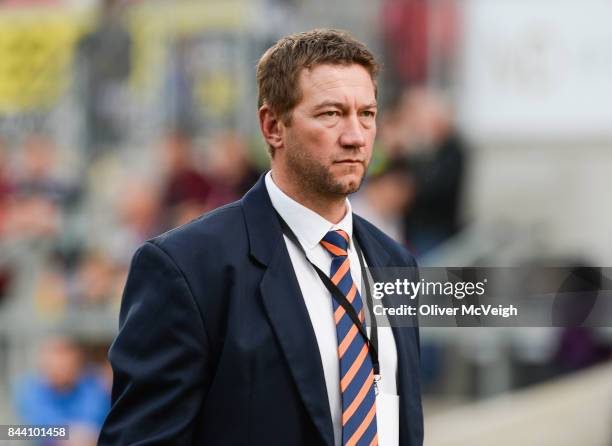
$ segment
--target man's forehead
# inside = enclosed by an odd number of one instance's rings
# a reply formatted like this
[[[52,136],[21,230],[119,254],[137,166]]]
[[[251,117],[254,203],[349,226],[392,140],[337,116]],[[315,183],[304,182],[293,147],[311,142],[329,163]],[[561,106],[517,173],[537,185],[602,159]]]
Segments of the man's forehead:
[[[345,65],[335,64],[320,64],[313,67],[302,69],[299,75],[299,84],[302,95],[306,94],[309,96],[330,93],[334,93],[334,90],[343,91],[357,91],[361,94],[367,95],[371,95],[370,103],[375,96],[375,85],[368,71],[362,66],[358,64]]]

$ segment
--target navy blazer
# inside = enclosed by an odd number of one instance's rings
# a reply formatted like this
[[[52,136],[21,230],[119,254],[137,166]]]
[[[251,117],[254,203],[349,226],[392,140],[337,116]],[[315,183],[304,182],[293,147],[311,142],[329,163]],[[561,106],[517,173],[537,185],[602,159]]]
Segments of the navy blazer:
[[[190,223],[146,242],[135,254],[130,269],[120,311],[120,329],[109,353],[113,374],[112,406],[99,436],[99,445],[200,445],[299,446],[334,445],[333,430],[321,359],[312,325],[262,176],[254,187],[239,201],[218,209]],[[419,351],[418,328],[394,328],[398,362],[398,393],[400,397],[400,445],[405,446],[423,445],[423,423],[419,382]],[[354,234],[360,243],[369,266],[416,266],[409,253],[365,220],[354,215]]]

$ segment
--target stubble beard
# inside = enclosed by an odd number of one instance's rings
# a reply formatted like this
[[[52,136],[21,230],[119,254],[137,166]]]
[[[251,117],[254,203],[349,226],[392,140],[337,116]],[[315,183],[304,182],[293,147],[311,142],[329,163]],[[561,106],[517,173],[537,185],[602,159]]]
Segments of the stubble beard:
[[[361,186],[366,170],[368,164],[364,164],[361,175],[358,180],[344,180],[336,178],[329,167],[320,161],[310,157],[297,145],[286,151],[287,167],[291,172],[293,177],[300,192],[312,196],[319,196],[326,199],[342,199],[352,193],[358,191]],[[347,173],[357,172],[358,166],[346,166]]]

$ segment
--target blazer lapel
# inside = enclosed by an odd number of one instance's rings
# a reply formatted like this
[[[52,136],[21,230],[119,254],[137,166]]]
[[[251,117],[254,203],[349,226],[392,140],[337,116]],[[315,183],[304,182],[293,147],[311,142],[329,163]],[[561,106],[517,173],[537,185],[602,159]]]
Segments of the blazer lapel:
[[[320,353],[314,332],[282,234],[281,228],[270,200],[262,177],[243,199],[243,207],[249,235],[252,256],[266,268],[260,287],[264,307],[306,408],[326,445],[334,445],[333,428]]]
[[[409,430],[411,423],[409,413],[416,413],[415,408],[410,406],[413,399],[412,395],[418,394],[419,390],[410,388],[412,383],[419,381],[418,361],[410,361],[409,352],[414,350],[414,346],[410,345],[410,341],[407,337],[407,330],[414,330],[409,328],[401,328],[393,316],[389,316],[389,322],[392,327],[396,347],[398,362],[398,377],[397,390],[400,397],[399,428],[399,445],[411,445],[411,436]],[[353,221],[355,235],[363,250],[369,268],[402,267],[407,265],[395,265],[385,248],[371,235],[362,219],[354,215]],[[388,300],[383,299],[384,306],[390,306]],[[416,379],[406,379],[414,374],[418,374]],[[377,280],[375,272],[372,277]],[[415,367],[410,364],[417,364]]]
[[[266,310],[306,407],[327,445],[333,445],[333,429],[320,353],[308,313],[284,243],[281,243],[267,271],[261,285],[261,292]]]

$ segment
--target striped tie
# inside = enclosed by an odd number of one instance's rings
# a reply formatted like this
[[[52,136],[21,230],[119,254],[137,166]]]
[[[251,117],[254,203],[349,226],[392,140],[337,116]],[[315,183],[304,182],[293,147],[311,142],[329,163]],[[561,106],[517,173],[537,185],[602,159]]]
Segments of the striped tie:
[[[340,372],[340,388],[342,395],[342,446],[369,446],[378,444],[375,397],[372,361],[368,352],[368,347],[358,329],[342,306],[332,299],[336,326]],[[349,238],[348,234],[341,230],[329,231],[320,243],[328,251],[332,254],[332,259],[330,275],[332,281],[352,304],[362,323],[364,323],[364,315],[362,299],[351,276],[349,260],[347,251]]]

